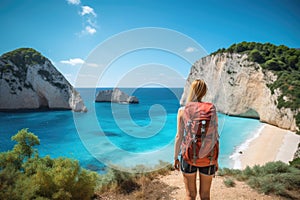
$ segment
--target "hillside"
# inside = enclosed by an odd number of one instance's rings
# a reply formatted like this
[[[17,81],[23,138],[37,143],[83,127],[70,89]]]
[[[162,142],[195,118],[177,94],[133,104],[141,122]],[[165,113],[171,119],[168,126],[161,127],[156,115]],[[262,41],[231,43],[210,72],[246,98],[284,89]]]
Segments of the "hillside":
[[[70,84],[58,70],[54,67],[50,61],[35,50],[31,48],[21,48],[4,54],[0,58],[0,110],[8,111],[12,110],[41,109],[45,110],[58,109],[71,109],[75,111],[86,111],[86,108],[79,94]]]
[[[185,90],[181,100],[182,105],[185,103],[185,99],[188,93],[190,83],[195,79],[200,78],[204,79],[208,83],[209,91],[206,100],[214,102],[220,112],[231,115],[257,118],[264,122],[286,129],[299,132],[300,121],[300,50],[295,49],[284,46],[276,46],[269,43],[264,44],[251,42],[243,42],[238,44],[235,44],[226,49],[220,49],[212,54],[197,61],[192,67],[185,86]]]
[[[289,48],[283,45],[278,46],[268,43],[263,44],[259,43],[251,42],[243,42],[238,44],[234,44],[227,49],[220,49],[212,54],[223,53],[235,53],[244,54],[248,55],[250,61],[254,62],[259,63],[262,69],[272,71],[278,78],[272,83],[267,86],[272,90],[272,94],[278,87],[282,93],[279,97],[277,106],[280,108],[284,107],[287,108],[291,108],[292,110],[296,110],[300,108],[300,50],[293,48]]]

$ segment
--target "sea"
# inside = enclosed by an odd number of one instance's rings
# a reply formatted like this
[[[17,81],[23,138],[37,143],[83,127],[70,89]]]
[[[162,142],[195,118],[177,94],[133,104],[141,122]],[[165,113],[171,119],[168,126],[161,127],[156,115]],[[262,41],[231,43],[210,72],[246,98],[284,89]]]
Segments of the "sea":
[[[80,88],[78,89],[88,109],[87,113],[81,113],[69,111],[38,111],[0,112],[0,151],[4,152],[12,149],[15,143],[10,138],[20,130],[24,128],[38,136],[40,140],[40,145],[36,146],[40,156],[50,155],[51,158],[64,157],[78,160],[82,167],[101,173],[105,173],[108,166],[117,168],[122,170],[126,170],[143,166],[148,170],[154,170],[164,165],[173,161],[174,143],[176,132],[177,116],[177,112],[180,106],[179,102],[183,92],[183,88],[122,88],[120,89],[128,94],[136,96],[139,100],[139,104],[122,104],[106,102],[95,102],[95,97],[98,91],[110,88]],[[256,137],[263,125],[259,120],[254,119],[234,117],[218,113],[220,141],[219,167],[239,168],[239,153],[246,148],[251,138]]]

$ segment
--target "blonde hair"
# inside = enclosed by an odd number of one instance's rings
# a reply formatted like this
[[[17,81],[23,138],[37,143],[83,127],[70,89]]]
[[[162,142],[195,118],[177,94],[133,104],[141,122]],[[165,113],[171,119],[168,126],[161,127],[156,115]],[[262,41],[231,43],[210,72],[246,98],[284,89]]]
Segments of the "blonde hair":
[[[193,81],[190,87],[189,96],[188,94],[187,102],[201,102],[202,99],[205,95],[207,91],[207,86],[205,82],[202,80],[198,79]]]

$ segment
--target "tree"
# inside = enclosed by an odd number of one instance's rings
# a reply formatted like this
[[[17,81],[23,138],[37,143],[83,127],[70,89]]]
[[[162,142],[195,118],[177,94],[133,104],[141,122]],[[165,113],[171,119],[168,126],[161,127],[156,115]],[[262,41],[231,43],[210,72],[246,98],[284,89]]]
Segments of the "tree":
[[[236,44],[235,48],[235,52],[240,53],[245,51],[248,50],[247,45],[249,45],[245,42],[241,42],[243,43]]]
[[[272,59],[265,62],[265,66],[268,67],[266,68],[272,70],[277,71],[281,70],[282,64],[281,64],[282,62],[277,60],[273,58]]]
[[[14,146],[13,151],[18,154],[21,159],[27,159],[31,157],[35,152],[36,154],[36,150],[32,148],[33,146],[41,144],[37,136],[30,132],[28,132],[28,129],[22,129],[14,136],[11,139],[17,142],[18,143]]]
[[[257,49],[253,49],[250,53],[249,56],[251,61],[255,62],[260,63],[260,64],[265,62],[265,60],[261,53]]]
[[[289,49],[287,46],[281,45],[277,47],[276,50],[276,54],[281,55],[282,54]]]
[[[38,137],[26,129],[21,129],[16,135],[11,138],[17,142],[11,151],[4,152],[0,153],[0,199],[84,199],[89,199],[94,195],[94,191],[97,182],[98,176],[95,172],[91,172],[80,167],[78,161],[65,158],[52,159],[48,156],[42,158],[38,156],[38,151],[32,147],[40,144]]]
[[[288,57],[287,61],[289,66],[292,68],[296,69],[296,64],[298,61],[298,59],[296,55]]]

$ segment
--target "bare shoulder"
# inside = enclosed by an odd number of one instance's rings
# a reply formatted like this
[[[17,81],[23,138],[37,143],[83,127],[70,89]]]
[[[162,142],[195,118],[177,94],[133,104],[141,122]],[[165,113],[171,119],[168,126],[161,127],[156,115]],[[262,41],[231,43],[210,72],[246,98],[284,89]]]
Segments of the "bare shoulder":
[[[180,107],[178,110],[178,116],[180,116],[180,118],[183,114],[184,112],[184,108],[186,107],[182,106],[184,107]]]

